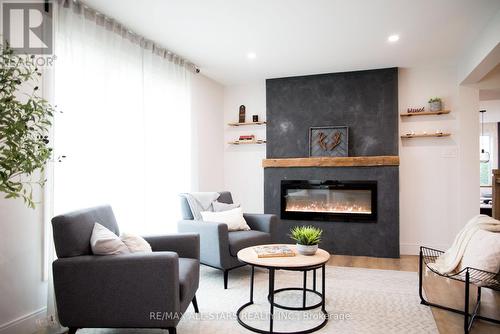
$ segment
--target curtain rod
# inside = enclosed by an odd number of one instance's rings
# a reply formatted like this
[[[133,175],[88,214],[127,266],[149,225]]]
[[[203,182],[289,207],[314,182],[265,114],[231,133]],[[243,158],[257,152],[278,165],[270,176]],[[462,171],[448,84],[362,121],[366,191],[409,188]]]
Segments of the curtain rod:
[[[87,19],[95,21],[96,24],[102,26],[106,29],[118,34],[123,38],[127,39],[132,42],[147,50],[151,50],[152,53],[169,61],[187,68],[194,73],[200,73],[200,70],[198,66],[192,62],[169,50],[149,39],[133,31],[118,21],[90,7],[81,1],[77,0],[56,0],[60,5],[65,8],[71,9],[75,12],[82,15]]]

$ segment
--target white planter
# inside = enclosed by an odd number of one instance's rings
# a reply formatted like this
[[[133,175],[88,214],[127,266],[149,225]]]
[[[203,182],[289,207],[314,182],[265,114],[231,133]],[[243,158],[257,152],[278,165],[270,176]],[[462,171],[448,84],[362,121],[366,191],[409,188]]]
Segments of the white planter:
[[[299,253],[303,255],[314,255],[318,249],[318,245],[306,245],[296,244],[296,248],[298,252]]]
[[[430,111],[434,112],[439,111],[443,110],[442,109],[442,102],[440,101],[434,101],[436,102],[432,102],[428,105],[430,106]]]

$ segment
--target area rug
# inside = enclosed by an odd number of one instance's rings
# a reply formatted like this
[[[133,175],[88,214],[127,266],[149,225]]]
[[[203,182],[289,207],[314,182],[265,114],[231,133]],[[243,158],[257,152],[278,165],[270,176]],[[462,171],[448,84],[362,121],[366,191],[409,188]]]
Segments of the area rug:
[[[326,309],[330,317],[327,325],[315,333],[439,333],[430,309],[420,304],[418,293],[418,277],[416,272],[407,272],[327,266],[326,273]],[[229,286],[227,290],[223,289],[222,272],[202,265],[200,283],[197,298],[201,314],[195,314],[191,305],[176,329],[179,334],[244,333],[250,332],[237,323],[235,311],[249,299],[249,286],[250,268],[246,267],[231,271],[229,275]],[[266,270],[256,268],[255,279],[254,304],[241,313],[246,322],[259,329],[268,330],[269,326],[267,294],[268,290],[268,275]],[[275,308],[274,330],[278,332],[291,332],[313,327],[323,320],[321,312],[315,310],[304,312],[287,311]],[[276,271],[276,288],[302,286],[302,273],[283,271]],[[160,330],[136,330],[86,329],[78,331],[79,334],[143,333],[148,334],[167,333]],[[285,305],[301,305],[302,293],[290,291],[276,295],[276,302]],[[308,305],[319,301],[319,297],[311,293],[306,296]],[[308,286],[312,287],[312,275],[308,274]],[[320,273],[318,270],[318,288],[321,287]]]

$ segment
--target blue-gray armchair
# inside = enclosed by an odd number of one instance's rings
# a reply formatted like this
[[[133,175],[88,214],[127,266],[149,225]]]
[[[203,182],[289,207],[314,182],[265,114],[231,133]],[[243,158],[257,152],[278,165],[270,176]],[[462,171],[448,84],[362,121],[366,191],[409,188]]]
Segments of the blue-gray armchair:
[[[224,274],[224,288],[227,289],[228,283],[228,274],[230,270],[240,267],[244,265],[237,258],[238,251],[247,247],[272,243],[276,228],[277,220],[276,215],[268,214],[244,214],[244,217],[251,230],[247,231],[233,231],[229,232],[226,224],[220,223],[201,221],[196,221],[185,197],[181,196],[181,205],[183,220],[178,223],[178,231],[196,233],[200,234],[200,263],[222,270]],[[231,204],[233,203],[232,197],[230,192],[220,192],[219,202]]]
[[[196,233],[149,237],[145,238],[152,247],[153,253],[135,253],[118,255],[98,256],[92,255],[90,240],[95,221],[119,235],[119,231],[111,206],[102,206],[73,212],[52,218],[55,247],[58,259],[52,262],[55,294],[59,319],[62,325],[70,328],[69,333],[75,333],[78,328],[159,328],[168,329],[170,334],[174,334],[181,316],[192,302],[196,313],[198,309],[195,295],[199,284],[199,237]]]

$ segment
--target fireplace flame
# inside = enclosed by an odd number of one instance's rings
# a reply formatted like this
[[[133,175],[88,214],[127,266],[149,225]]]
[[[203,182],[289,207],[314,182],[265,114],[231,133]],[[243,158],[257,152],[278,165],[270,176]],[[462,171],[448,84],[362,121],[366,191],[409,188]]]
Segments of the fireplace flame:
[[[337,202],[331,203],[323,201],[288,199],[286,205],[286,211],[305,212],[332,213],[337,213],[342,214],[346,213],[359,214],[371,214],[371,207],[367,204],[365,205],[357,203],[341,202]]]

